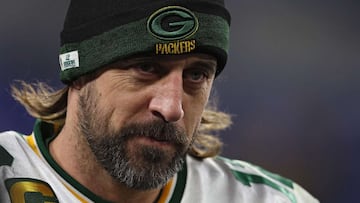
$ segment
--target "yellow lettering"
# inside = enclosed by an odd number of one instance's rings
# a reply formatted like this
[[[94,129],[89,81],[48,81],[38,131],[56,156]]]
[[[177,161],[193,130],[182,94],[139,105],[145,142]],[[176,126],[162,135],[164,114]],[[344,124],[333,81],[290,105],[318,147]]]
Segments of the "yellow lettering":
[[[166,44],[162,44],[161,53],[162,54],[166,54],[167,50]]]
[[[163,55],[174,54],[178,54],[189,53],[196,49],[196,40],[189,40],[187,41],[181,41],[166,43],[163,44],[161,43],[156,44],[155,49],[155,53],[158,54]]]
[[[179,44],[180,43],[176,42],[174,44],[174,54],[180,54],[179,48]]]
[[[190,51],[189,52],[193,51],[195,49],[196,45],[196,41],[195,40],[191,40],[190,43]]]
[[[169,54],[174,54],[175,50],[174,49],[174,43],[170,43],[168,44],[169,50]]]
[[[191,43],[191,41],[187,41],[186,44],[186,52],[190,52],[191,51],[190,47]]]
[[[159,54],[160,53],[162,44],[156,44],[156,54]]]
[[[180,53],[184,53],[184,50],[185,46],[183,45],[187,42],[180,42]]]

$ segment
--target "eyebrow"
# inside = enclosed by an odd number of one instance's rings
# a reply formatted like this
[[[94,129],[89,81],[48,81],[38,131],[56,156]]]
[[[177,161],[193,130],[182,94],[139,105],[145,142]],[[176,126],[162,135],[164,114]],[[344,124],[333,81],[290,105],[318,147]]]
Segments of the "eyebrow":
[[[190,66],[202,67],[207,69],[212,73],[210,74],[215,74],[217,67],[217,62],[213,60],[198,60],[200,61],[195,61],[189,64],[189,66]]]

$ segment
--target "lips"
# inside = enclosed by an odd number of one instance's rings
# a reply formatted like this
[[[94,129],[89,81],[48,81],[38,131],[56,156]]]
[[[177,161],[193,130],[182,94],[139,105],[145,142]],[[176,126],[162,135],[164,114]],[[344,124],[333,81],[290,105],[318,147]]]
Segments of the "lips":
[[[169,140],[156,138],[152,137],[147,137],[150,139],[154,140],[158,142],[171,142]]]
[[[167,136],[159,135],[161,136],[157,135],[159,136],[146,136],[150,139],[151,139],[155,140],[159,142],[173,142],[174,140],[169,138],[169,136]]]
[[[135,138],[136,142],[141,143],[139,144],[144,145],[156,147],[170,147],[176,145],[172,142],[170,142],[165,140],[161,140],[155,139],[152,137],[143,136],[139,136]]]

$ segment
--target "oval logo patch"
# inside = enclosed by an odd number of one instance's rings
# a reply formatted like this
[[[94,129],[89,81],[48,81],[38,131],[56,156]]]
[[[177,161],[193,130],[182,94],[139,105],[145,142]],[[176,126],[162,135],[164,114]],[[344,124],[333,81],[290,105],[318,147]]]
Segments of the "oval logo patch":
[[[165,40],[179,40],[190,36],[194,34],[198,29],[199,25],[197,17],[189,10],[183,7],[177,6],[169,6],[160,9],[153,13],[149,18],[147,24],[147,28],[150,33],[154,36],[160,39]]]

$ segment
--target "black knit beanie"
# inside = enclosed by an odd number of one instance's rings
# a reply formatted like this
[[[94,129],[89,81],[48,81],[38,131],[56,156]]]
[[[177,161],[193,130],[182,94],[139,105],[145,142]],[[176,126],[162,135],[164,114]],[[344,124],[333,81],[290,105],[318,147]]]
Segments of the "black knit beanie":
[[[140,54],[173,55],[192,53],[206,53],[215,56],[218,62],[217,75],[221,72],[226,63],[229,43],[229,37],[230,15],[224,5],[224,0],[72,0],[69,6],[61,36],[60,60],[61,72],[61,79],[66,85],[81,76],[103,67],[118,60]]]

